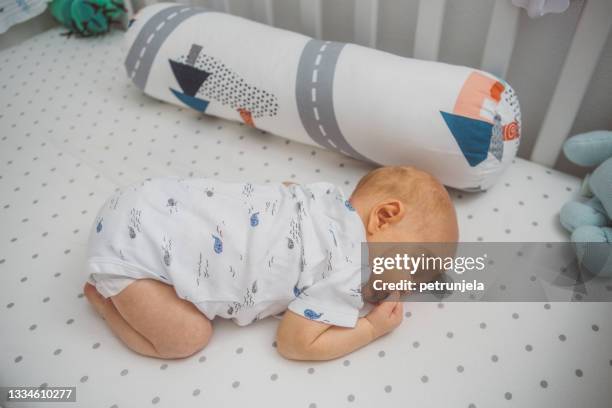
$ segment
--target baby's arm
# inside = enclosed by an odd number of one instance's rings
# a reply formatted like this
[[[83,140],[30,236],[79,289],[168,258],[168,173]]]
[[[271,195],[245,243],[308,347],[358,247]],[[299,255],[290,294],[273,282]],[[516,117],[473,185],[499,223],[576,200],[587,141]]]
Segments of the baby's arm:
[[[403,307],[401,302],[389,302],[380,303],[366,316],[357,320],[355,328],[348,328],[331,325],[308,319],[288,310],[284,315],[277,332],[277,351],[287,359],[301,360],[329,360],[340,357],[366,345],[396,328],[401,323],[403,316]]]

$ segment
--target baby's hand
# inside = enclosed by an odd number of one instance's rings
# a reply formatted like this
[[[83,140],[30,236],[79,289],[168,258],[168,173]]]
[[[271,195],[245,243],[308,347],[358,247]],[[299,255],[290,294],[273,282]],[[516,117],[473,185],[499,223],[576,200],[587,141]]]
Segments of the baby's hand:
[[[382,336],[390,332],[400,325],[403,319],[403,303],[398,301],[384,301],[375,307],[365,318],[372,324],[374,339]]]

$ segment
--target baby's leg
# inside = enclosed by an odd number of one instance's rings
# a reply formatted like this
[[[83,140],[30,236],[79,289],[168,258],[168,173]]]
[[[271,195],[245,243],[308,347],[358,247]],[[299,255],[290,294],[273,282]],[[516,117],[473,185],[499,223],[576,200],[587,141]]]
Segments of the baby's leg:
[[[115,334],[132,350],[140,354],[153,357],[160,357],[150,341],[149,341],[128,324],[119,313],[112,302],[111,298],[104,298],[96,289],[93,285],[86,283],[84,290],[85,296],[100,315],[107,323]]]
[[[182,358],[193,354],[200,350],[207,344],[212,332],[212,326],[209,320],[191,303],[179,298],[172,287],[163,283],[149,279],[142,279],[134,282],[117,295],[107,299],[98,294],[95,288],[87,284],[84,291],[88,299],[105,319],[115,334],[133,350],[144,355],[161,358]]]

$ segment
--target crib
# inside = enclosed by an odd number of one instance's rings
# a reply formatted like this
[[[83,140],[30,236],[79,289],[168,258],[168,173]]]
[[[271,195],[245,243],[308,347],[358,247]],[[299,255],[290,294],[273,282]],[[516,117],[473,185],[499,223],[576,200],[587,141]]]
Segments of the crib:
[[[610,303],[406,303],[404,324],[390,335],[346,357],[328,362],[290,362],[275,353],[275,319],[267,319],[242,329],[228,322],[215,322],[215,334],[205,350],[187,359],[164,361],[139,356],[129,351],[115,338],[83,297],[83,270],[89,229],[100,203],[116,189],[148,177],[171,175],[265,182],[286,180],[305,183],[324,180],[336,183],[348,193],[372,166],[325,150],[296,143],[240,124],[202,115],[148,98],[132,85],[123,70],[122,32],[117,30],[97,39],[66,38],[60,35],[65,29],[44,24],[45,30],[0,51],[0,324],[0,386],[76,387],[76,402],[57,403],[53,406],[117,408],[126,407],[266,406],[315,408],[346,406],[484,407],[495,406],[609,407],[612,400],[612,307]],[[318,0],[210,0],[209,7],[302,32],[317,38],[349,41],[397,52],[405,40],[382,25],[406,19],[411,42],[403,52],[418,58],[451,61],[459,42],[445,32],[468,21],[465,12],[486,14],[470,38],[481,38],[474,48],[480,50],[462,60],[510,80],[522,98],[525,126],[523,146],[518,158],[487,193],[473,194],[450,190],[458,214],[462,241],[516,242],[521,241],[555,242],[568,240],[556,215],[563,203],[579,195],[580,174],[565,163],[560,152],[564,140],[569,134],[591,126],[610,127],[610,95],[597,89],[608,89],[612,6],[608,0],[573,1],[567,14],[552,17],[576,24],[563,55],[557,55],[557,78],[547,85],[549,101],[530,87],[539,76],[521,82],[529,64],[520,60],[527,54],[523,29],[537,34],[539,21],[530,21],[508,1],[491,1],[476,13],[476,3],[429,0],[398,2],[364,0],[325,2]],[[46,406],[42,403],[0,402],[7,407]]]

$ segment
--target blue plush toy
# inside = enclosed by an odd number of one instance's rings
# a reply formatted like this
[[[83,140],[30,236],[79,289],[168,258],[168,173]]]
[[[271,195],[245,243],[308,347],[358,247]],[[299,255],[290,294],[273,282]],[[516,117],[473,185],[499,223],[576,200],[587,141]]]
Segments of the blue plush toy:
[[[571,240],[575,247],[578,260],[585,269],[595,275],[612,277],[612,131],[594,131],[570,137],[564,145],[564,152],[567,158],[574,163],[581,166],[598,166],[593,172],[585,178],[581,192],[586,201],[574,201],[566,203],[561,210],[560,219],[562,224],[571,234]]]

